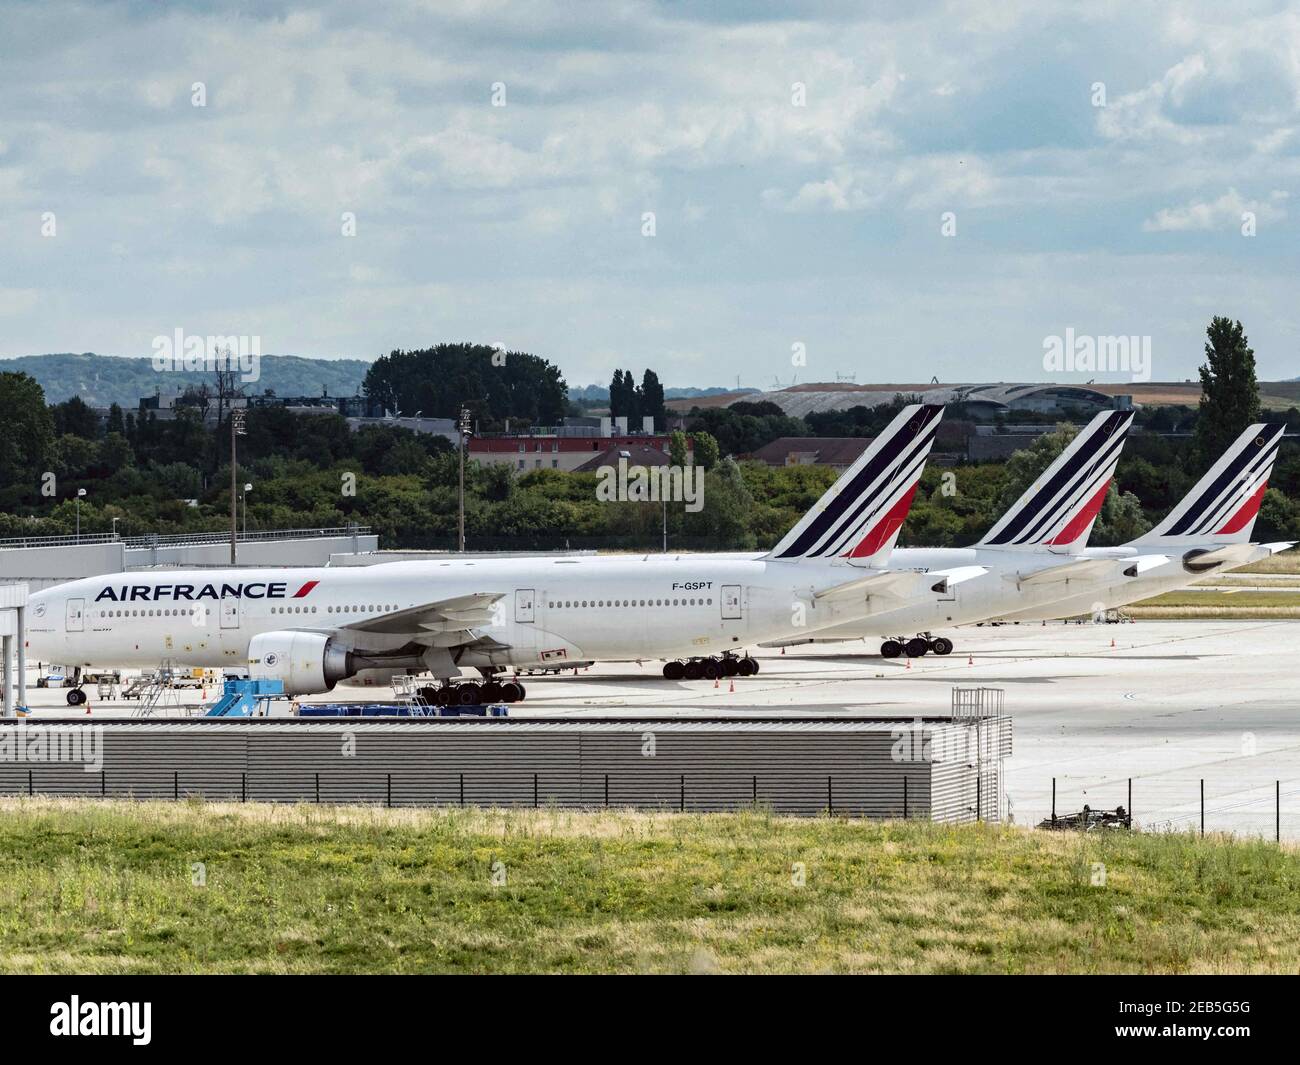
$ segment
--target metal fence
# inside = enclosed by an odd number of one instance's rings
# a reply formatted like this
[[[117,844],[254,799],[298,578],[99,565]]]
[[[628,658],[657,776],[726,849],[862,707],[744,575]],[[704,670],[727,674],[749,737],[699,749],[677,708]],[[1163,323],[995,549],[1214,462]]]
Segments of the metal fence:
[[[1152,778],[1125,778],[1101,782],[1091,777],[1085,782],[1069,777],[1051,777],[1051,808],[1043,812],[1043,821],[1079,813],[1086,805],[1094,811],[1123,809],[1134,830],[1149,832],[1225,833],[1280,840],[1300,836],[1300,782],[1278,779],[1247,782],[1238,777],[1219,779],[1178,775]]]
[[[82,546],[111,543],[120,543],[129,548],[141,548],[229,543],[230,535],[228,529],[183,534],[135,536],[118,536],[108,533],[73,535],[20,537],[0,539],[0,549],[25,548],[43,548],[63,546]],[[239,543],[362,535],[371,535],[371,527],[363,525],[354,526],[267,530],[237,533],[236,539]]]

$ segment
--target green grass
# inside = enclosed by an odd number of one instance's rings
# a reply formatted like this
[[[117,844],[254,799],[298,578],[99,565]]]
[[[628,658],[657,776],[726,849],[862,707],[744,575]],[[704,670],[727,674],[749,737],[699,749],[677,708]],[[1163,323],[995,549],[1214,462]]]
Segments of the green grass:
[[[91,802],[35,799],[0,803],[0,972],[817,972],[1293,972],[1300,968],[1300,855],[1272,844],[1174,835],[1070,835],[1014,829],[776,818],[757,813],[704,816],[603,812],[439,810]],[[1095,862],[1106,864],[1106,886],[1091,886]],[[202,862],[207,883],[192,884],[192,864]]]
[[[1150,620],[1167,619],[1279,619],[1300,618],[1300,591],[1266,592],[1201,590],[1189,588],[1149,598],[1124,609],[1134,618]]]

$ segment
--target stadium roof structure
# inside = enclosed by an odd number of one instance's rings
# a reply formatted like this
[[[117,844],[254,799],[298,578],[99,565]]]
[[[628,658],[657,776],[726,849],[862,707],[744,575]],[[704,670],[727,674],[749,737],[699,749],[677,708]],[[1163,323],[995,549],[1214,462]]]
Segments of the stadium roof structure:
[[[811,413],[842,411],[859,406],[872,407],[890,403],[901,397],[914,402],[946,404],[965,403],[972,414],[983,413],[990,418],[1001,412],[1026,411],[1053,414],[1075,411],[1091,412],[1129,405],[1126,399],[1088,386],[1059,383],[988,383],[933,386],[918,389],[898,388],[822,388],[816,385],[802,385],[749,397],[738,397],[738,401],[775,403],[788,416],[801,417]]]

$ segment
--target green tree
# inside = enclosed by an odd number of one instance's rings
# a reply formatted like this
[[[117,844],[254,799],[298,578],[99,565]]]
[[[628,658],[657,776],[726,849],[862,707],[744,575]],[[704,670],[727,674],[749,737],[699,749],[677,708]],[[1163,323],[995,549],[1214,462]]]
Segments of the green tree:
[[[1194,439],[1194,453],[1202,465],[1209,465],[1251,424],[1259,419],[1261,410],[1254,355],[1240,321],[1235,322],[1226,317],[1215,316],[1206,330],[1207,340],[1204,347],[1206,362],[1200,368],[1202,392]]]
[[[656,427],[663,426],[666,422],[667,413],[665,405],[663,387],[656,373],[650,369],[646,369],[643,374],[642,382],[640,390],[640,413],[642,417],[654,417]]]
[[[684,469],[688,464],[687,438],[685,433],[676,429],[670,436],[669,451],[669,458],[672,466]]]
[[[99,425],[97,413],[78,396],[74,396],[63,402],[53,405],[51,409],[54,421],[55,432],[59,435],[71,434],[87,440],[96,440],[99,435]]]
[[[708,432],[697,432],[692,434],[694,445],[694,462],[707,470],[718,466],[720,455],[720,448],[717,440]]]
[[[719,550],[751,550],[756,543],[751,520],[754,502],[739,466],[730,456],[705,475],[703,507],[699,512],[685,514],[685,529],[689,535],[706,538]]]
[[[39,489],[40,475],[51,468],[55,437],[53,419],[40,386],[35,379],[24,373],[0,372],[0,409],[4,415],[0,420],[0,488],[18,487],[34,493]]]
[[[458,343],[411,351],[396,350],[375,360],[367,372],[363,386],[366,395],[379,401],[385,409],[409,416],[419,411],[427,417],[456,418],[461,407],[467,407],[486,432],[503,425],[506,418],[538,425],[556,425],[562,420],[568,407],[567,388],[559,368],[537,356],[522,352],[501,350],[482,344]]]

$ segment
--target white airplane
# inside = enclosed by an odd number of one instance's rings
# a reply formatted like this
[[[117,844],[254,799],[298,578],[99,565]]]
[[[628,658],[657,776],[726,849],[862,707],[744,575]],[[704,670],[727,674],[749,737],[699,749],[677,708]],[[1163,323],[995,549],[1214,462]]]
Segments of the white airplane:
[[[1181,589],[1210,573],[1235,569],[1294,546],[1294,542],[1251,543],[1251,535],[1285,428],[1284,423],[1258,423],[1247,428],[1159,525],[1119,549],[1135,556],[1152,551],[1162,553],[1167,561],[1144,570],[1130,581],[1072,595],[1041,609],[1021,609],[998,615],[999,620],[1029,621],[1071,617],[1090,613],[1094,615],[1156,595]]]
[[[943,408],[926,404],[906,408],[772,551],[759,558],[679,556],[589,559],[475,559],[387,563],[361,568],[231,569],[144,571],[86,578],[36,593],[30,600],[28,632],[31,655],[81,668],[92,666],[154,666],[165,660],[196,667],[247,667],[251,677],[283,680],[287,695],[321,693],[362,670],[427,671],[444,683],[434,694],[440,702],[514,701],[524,696],[521,684],[493,679],[507,668],[596,660],[691,657],[701,675],[757,671],[757,663],[736,651],[787,635],[812,618],[814,628],[859,619],[885,604],[946,592],[946,575],[885,568],[933,443]],[[463,667],[477,669],[487,682],[449,685]],[[71,706],[86,700],[75,685],[67,695]]]
[[[1010,610],[1046,607],[1085,589],[1090,596],[1125,585],[1145,570],[1168,562],[1168,556],[1143,554],[1127,549],[1098,549],[1085,553],[1084,547],[1102,505],[1134,415],[1133,411],[1110,411],[1097,414],[1064,451],[976,545],[970,548],[898,549],[890,557],[891,568],[948,572],[943,594],[914,600],[891,610],[876,611],[864,619],[765,643],[764,647],[885,637],[880,653],[886,657],[950,654],[954,646],[949,638],[931,635],[933,629],[977,623]],[[909,638],[892,634],[920,633]]]

